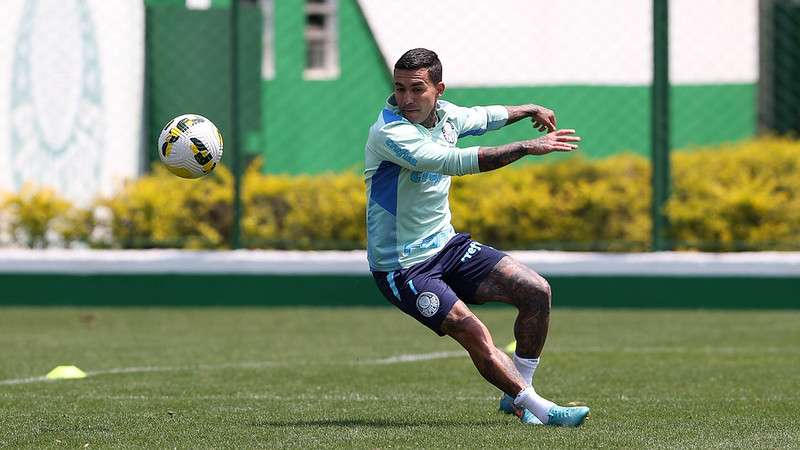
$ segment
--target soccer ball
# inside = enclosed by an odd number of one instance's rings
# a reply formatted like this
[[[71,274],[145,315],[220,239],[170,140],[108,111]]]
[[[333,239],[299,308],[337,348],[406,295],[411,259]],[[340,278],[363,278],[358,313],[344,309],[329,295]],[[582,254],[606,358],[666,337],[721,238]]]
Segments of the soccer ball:
[[[221,159],[223,151],[223,139],[215,125],[207,118],[194,114],[184,114],[169,121],[160,134],[158,144],[159,156],[161,160],[172,173],[180,177],[193,179],[202,177],[210,173]]]

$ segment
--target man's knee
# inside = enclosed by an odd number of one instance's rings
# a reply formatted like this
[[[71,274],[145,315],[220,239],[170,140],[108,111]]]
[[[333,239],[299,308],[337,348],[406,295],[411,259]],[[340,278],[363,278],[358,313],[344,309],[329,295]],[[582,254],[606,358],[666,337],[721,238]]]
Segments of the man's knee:
[[[453,308],[442,323],[441,327],[443,332],[452,337],[471,353],[489,354],[493,344],[489,331],[485,326],[469,309],[463,302],[458,302]]]
[[[458,301],[449,312],[443,321],[441,327],[443,332],[453,337],[464,335],[468,336],[480,333],[480,323],[475,316],[463,302]]]
[[[535,272],[531,271],[526,282],[526,289],[527,293],[524,300],[526,306],[534,308],[538,310],[549,311],[552,305],[552,291],[549,282],[543,277]]]
[[[512,303],[516,305],[519,309],[531,309],[549,311],[552,299],[551,287],[546,279],[530,268],[516,260],[506,257],[497,265],[503,265],[498,274],[503,277],[501,283],[508,294]]]

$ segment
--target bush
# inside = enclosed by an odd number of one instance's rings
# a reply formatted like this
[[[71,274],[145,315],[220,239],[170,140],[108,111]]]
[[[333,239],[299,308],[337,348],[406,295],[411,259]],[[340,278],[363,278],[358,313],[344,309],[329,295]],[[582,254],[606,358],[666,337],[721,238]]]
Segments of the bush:
[[[33,248],[45,248],[52,244],[60,244],[66,242],[64,230],[71,230],[69,237],[82,235],[77,223],[71,223],[73,205],[58,195],[54,190],[46,188],[37,188],[27,183],[18,193],[6,195],[1,204],[12,242]]]
[[[602,161],[590,162],[578,157],[554,164],[532,165],[520,168],[507,167],[497,171],[476,176],[454,178],[451,202],[456,229],[470,230],[476,239],[508,249],[533,248],[553,248],[597,250],[645,250],[649,241],[649,170],[646,159],[632,155],[618,155]]]
[[[222,248],[228,246],[232,223],[232,208],[233,177],[229,170],[219,165],[213,174],[201,180],[187,180],[176,177],[159,164],[155,164],[152,173],[127,184],[113,197],[99,200],[98,205],[106,207],[112,212],[111,229],[112,241],[115,246],[126,248],[184,247],[193,249],[208,248]]]
[[[365,234],[363,181],[355,174],[324,175],[320,176],[265,176],[260,173],[260,161],[256,160],[246,171],[242,188],[243,215],[241,224],[244,244],[252,247],[290,249],[313,249],[362,248],[366,245]],[[229,247],[233,221],[232,203],[233,177],[226,167],[220,166],[210,175],[201,180],[185,180],[174,176],[157,163],[152,173],[128,184],[117,194],[110,198],[100,200],[98,204],[109,208],[112,214],[111,228],[112,240],[117,247],[128,248],[182,247],[196,249]]]
[[[92,240],[92,233],[96,231],[98,222],[94,219],[94,210],[75,207],[73,203],[57,194],[52,188],[35,186],[27,183],[16,193],[7,193],[0,197],[0,225],[6,241],[18,245],[33,248],[84,246]]]
[[[455,229],[471,232],[476,239],[506,249],[542,248],[622,251],[647,250],[650,244],[650,172],[648,159],[634,155],[619,155],[596,162],[577,157],[555,163],[510,167],[477,176],[454,177],[450,200]],[[711,149],[673,153],[673,193],[666,209],[671,224],[669,237],[678,248],[723,251],[747,249],[800,249],[800,142],[777,138],[765,138]],[[51,244],[77,242],[96,247],[145,248],[156,247],[227,248],[231,242],[233,177],[224,166],[205,179],[191,181],[177,178],[157,164],[151,174],[128,183],[112,197],[100,199],[87,209],[76,208],[50,191],[28,187],[4,200],[3,209],[15,241],[35,248]],[[366,247],[364,178],[358,173],[327,174],[315,176],[263,175],[258,161],[247,168],[242,188],[244,214],[242,220],[243,241],[248,247],[290,249],[350,249]],[[108,211],[108,219],[99,218],[98,211]]]
[[[329,174],[314,176],[293,176],[279,175],[265,176],[260,173],[260,163],[256,162],[247,170],[243,185],[243,202],[246,206],[242,224],[243,235],[248,243],[261,247],[288,249],[350,249],[366,247],[365,199],[363,179],[359,175],[351,173]]]
[[[800,248],[800,169],[800,142],[779,138],[764,138],[743,143],[723,146],[719,149],[676,154],[673,159],[673,190],[666,212],[670,220],[670,234],[678,249],[700,249],[713,251],[754,250],[784,250]]]

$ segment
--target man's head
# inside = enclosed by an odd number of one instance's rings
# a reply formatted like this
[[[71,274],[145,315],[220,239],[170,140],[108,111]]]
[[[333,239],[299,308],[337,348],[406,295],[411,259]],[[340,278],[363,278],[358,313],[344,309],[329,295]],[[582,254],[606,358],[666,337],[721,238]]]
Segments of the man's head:
[[[421,123],[431,127],[435,122],[434,118],[436,102],[445,90],[445,86],[442,80],[442,65],[435,52],[422,48],[415,48],[402,55],[395,65],[394,70],[394,96],[402,115],[412,123]]]

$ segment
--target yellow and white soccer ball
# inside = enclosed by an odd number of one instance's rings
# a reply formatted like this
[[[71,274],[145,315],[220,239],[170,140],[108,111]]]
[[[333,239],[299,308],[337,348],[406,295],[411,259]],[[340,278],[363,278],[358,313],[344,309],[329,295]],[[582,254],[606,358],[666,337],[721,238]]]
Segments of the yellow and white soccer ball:
[[[220,161],[223,153],[223,139],[215,125],[208,119],[202,116],[194,114],[184,114],[169,121],[160,134],[158,144],[159,157],[168,169],[177,176],[193,179],[203,177],[212,171]]]

